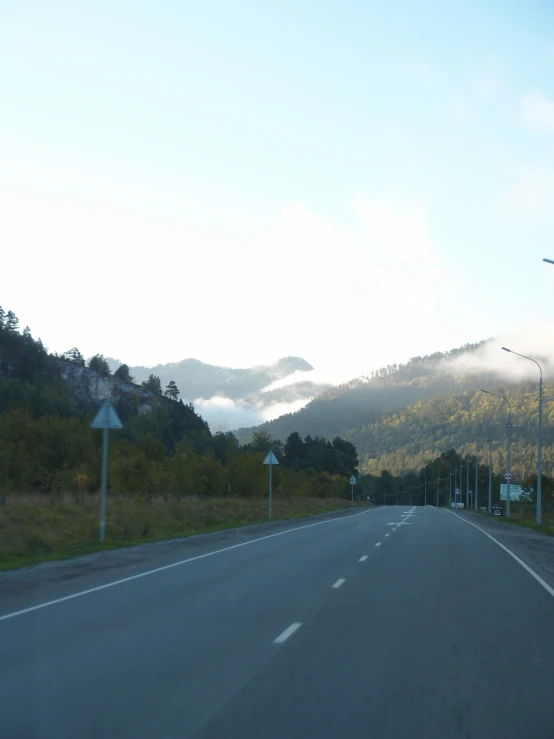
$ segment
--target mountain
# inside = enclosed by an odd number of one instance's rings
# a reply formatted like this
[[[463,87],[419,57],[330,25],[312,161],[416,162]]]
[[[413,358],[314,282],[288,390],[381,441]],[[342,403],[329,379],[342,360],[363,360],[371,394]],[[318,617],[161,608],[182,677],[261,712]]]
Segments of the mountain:
[[[262,462],[270,448],[262,437],[242,449],[233,434],[211,433],[208,424],[191,406],[178,399],[174,386],[166,396],[157,382],[144,387],[131,381],[127,367],[112,375],[103,355],[95,355],[86,366],[84,357],[75,346],[62,355],[49,354],[39,339],[34,339],[28,326],[20,333],[17,315],[0,307],[0,506],[10,515],[6,497],[23,493],[48,494],[50,501],[69,493],[79,504],[87,493],[97,492],[100,482],[100,453],[102,434],[90,424],[102,400],[111,398],[123,425],[109,434],[108,491],[145,505],[152,503],[154,494],[167,505],[166,515],[172,519],[176,514],[171,502],[182,496],[228,496],[232,487],[234,496],[262,500],[267,493],[267,469]],[[357,457],[355,448],[343,439],[320,440],[277,451],[281,462],[273,474],[273,487],[276,497],[345,498],[349,491],[348,478],[356,471]],[[287,357],[269,368],[258,368],[252,371],[229,371],[228,380],[243,392],[294,377],[296,373],[312,371],[305,361]],[[135,536],[155,535],[148,511],[140,524],[134,523]],[[130,536],[121,518],[108,525],[112,539]],[[51,551],[39,534],[31,542],[32,551]],[[25,521],[33,517],[31,508],[25,512]],[[202,369],[202,363],[192,363],[194,370]],[[214,376],[222,368],[212,368]]]
[[[263,431],[283,442],[293,430],[304,436],[340,436],[352,442],[358,450],[361,470],[377,475],[383,468],[397,474],[421,467],[429,457],[453,447],[472,453],[482,448],[487,436],[486,424],[476,416],[489,418],[495,441],[505,439],[506,407],[502,401],[478,391],[483,388],[508,397],[513,407],[513,417],[525,422],[525,426],[513,432],[513,465],[529,471],[535,463],[537,428],[537,383],[509,381],[481,360],[489,344],[484,341],[454,349],[448,352],[413,358],[405,364],[388,366],[373,372],[370,377],[362,377],[321,393],[302,409],[253,428],[243,428],[236,431],[240,442],[247,442],[255,431]],[[554,466],[554,440],[544,424],[545,448],[543,454],[546,465]],[[494,464],[498,467],[505,465],[505,444],[494,445]],[[553,376],[548,359],[544,357],[546,381]]]
[[[182,397],[195,405],[214,429],[236,427],[248,419],[255,423],[271,413],[271,408],[284,405],[303,404],[330,386],[310,379],[314,369],[305,359],[297,357],[285,357],[270,365],[238,369],[212,365],[190,358],[179,362],[152,366],[133,366],[129,368],[135,382],[140,384],[153,374],[159,377],[163,388],[172,380],[176,383]],[[106,358],[113,373],[122,363],[119,359]]]

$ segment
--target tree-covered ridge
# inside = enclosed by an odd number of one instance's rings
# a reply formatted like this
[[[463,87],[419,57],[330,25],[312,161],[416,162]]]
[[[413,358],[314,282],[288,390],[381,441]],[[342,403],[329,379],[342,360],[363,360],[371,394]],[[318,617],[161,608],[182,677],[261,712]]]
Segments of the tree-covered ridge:
[[[319,434],[329,437],[337,435],[345,436],[349,431],[375,421],[383,411],[408,406],[420,400],[496,384],[501,382],[496,374],[487,371],[469,372],[453,371],[451,363],[460,357],[475,352],[487,342],[471,344],[446,352],[439,352],[423,357],[415,357],[405,364],[387,366],[375,371],[368,377],[362,376],[320,393],[299,411],[283,415],[255,428],[264,430],[281,440],[294,430],[304,435]],[[253,429],[244,428],[237,431],[237,435],[243,443],[251,437]]]
[[[454,447],[463,453],[480,453],[483,460],[488,453],[489,427],[493,442],[493,465],[495,470],[506,470],[506,425],[508,418],[507,404],[493,396],[476,390],[467,390],[460,393],[425,399],[405,408],[382,413],[376,420],[357,429],[353,429],[346,435],[359,449],[362,470],[375,474],[386,468],[396,475],[419,467],[427,456]],[[523,425],[512,430],[512,467],[515,482],[529,475],[536,467],[538,424],[538,383],[526,382],[515,385],[496,385],[490,389],[496,394],[506,396],[512,407],[512,421]],[[554,471],[554,405],[546,400],[543,407],[543,471],[550,476]]]
[[[60,356],[50,355],[40,341],[33,338],[28,327],[20,334],[17,318],[13,312],[0,310],[0,495],[17,492],[72,493],[79,495],[97,491],[100,481],[100,433],[89,426],[97,408],[87,394],[70,391],[90,383],[108,390],[124,425],[122,430],[110,433],[109,484],[113,492],[138,496],[219,495],[262,496],[267,493],[267,471],[262,460],[274,441],[262,434],[250,444],[241,447],[233,433],[211,434],[208,426],[191,405],[179,400],[179,387],[170,379],[163,390],[159,376],[152,374],[139,385],[132,385],[133,378],[128,367],[120,365],[113,376],[103,355],[97,354],[87,362],[76,347]],[[350,442],[338,439],[329,442],[320,438],[301,442],[304,453],[301,465],[276,441],[273,447],[281,462],[274,474],[274,490],[277,495],[317,497],[344,497],[348,490],[347,477],[357,466],[356,451]]]

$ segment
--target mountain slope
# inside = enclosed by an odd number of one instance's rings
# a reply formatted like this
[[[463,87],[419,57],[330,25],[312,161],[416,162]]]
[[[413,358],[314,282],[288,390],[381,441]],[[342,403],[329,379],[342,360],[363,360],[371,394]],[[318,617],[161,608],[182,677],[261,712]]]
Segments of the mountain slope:
[[[498,378],[494,373],[484,372],[460,374],[451,370],[460,357],[477,351],[485,342],[469,345],[443,353],[436,353],[430,356],[413,358],[405,364],[388,366],[375,371],[368,377],[361,377],[322,392],[299,411],[281,416],[255,428],[262,428],[281,440],[294,430],[303,435],[322,435],[330,437],[344,434],[376,419],[382,411],[404,407],[423,399],[499,382]],[[242,428],[236,432],[240,441],[248,441],[254,429]]]
[[[530,471],[536,463],[537,411],[537,383],[507,383],[495,371],[469,371],[471,355],[475,358],[475,368],[479,368],[478,355],[486,342],[482,342],[443,353],[414,358],[404,365],[390,366],[322,393],[301,410],[252,429],[241,429],[236,433],[241,442],[249,439],[255,430],[263,430],[284,441],[294,429],[304,436],[324,435],[329,438],[338,435],[352,442],[357,448],[362,471],[378,475],[383,468],[397,474],[419,468],[431,457],[452,447],[474,454],[477,447],[480,451],[488,438],[486,424],[476,416],[482,416],[489,420],[494,439],[503,442],[494,446],[493,461],[496,468],[505,466],[505,441],[506,407],[502,401],[478,391],[483,388],[508,397],[513,406],[514,418],[526,424],[513,433],[513,466]],[[550,414],[545,405],[544,448],[545,471],[550,474],[554,461],[554,438],[548,429]],[[545,379],[552,373],[548,369]]]
[[[262,407],[276,403],[311,397],[327,387],[303,377],[304,372],[308,375],[314,368],[301,357],[286,357],[279,360],[272,365],[238,369],[215,366],[190,358],[174,363],[156,365],[152,367],[138,366],[130,367],[131,374],[138,384],[147,379],[150,374],[158,375],[164,388],[170,380],[175,381],[183,397],[191,401],[199,398],[208,399],[215,396],[237,401],[242,401]],[[107,358],[112,371],[116,370],[122,363],[118,360]],[[271,390],[271,385],[289,378],[291,383]],[[270,392],[261,392],[268,388]]]

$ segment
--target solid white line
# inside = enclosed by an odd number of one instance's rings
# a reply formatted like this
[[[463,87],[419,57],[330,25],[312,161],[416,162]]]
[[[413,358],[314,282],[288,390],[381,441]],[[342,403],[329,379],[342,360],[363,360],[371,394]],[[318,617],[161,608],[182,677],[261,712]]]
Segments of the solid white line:
[[[381,542],[379,542],[375,544],[375,547],[377,547],[381,546]]]
[[[547,583],[530,567],[508,548],[503,544],[479,526],[463,518],[457,514],[449,511],[451,513],[462,521],[476,528],[500,547],[508,554],[530,574],[553,598],[554,596],[554,589]]]
[[[340,587],[346,580],[345,578],[339,578],[332,586],[332,588],[336,589]]]
[[[359,562],[363,562],[367,560],[368,556],[369,555],[362,555],[364,556],[360,557]]]
[[[119,585],[144,577],[192,562],[236,549],[252,544],[305,529],[364,515],[379,508],[370,508],[362,512],[305,525],[261,537],[182,560],[118,580],[75,593],[17,611],[0,616],[0,621],[5,620],[54,605],[63,602]]]
[[[294,622],[274,640],[273,644],[280,644],[286,641],[296,630],[300,628],[301,624],[300,622]]]

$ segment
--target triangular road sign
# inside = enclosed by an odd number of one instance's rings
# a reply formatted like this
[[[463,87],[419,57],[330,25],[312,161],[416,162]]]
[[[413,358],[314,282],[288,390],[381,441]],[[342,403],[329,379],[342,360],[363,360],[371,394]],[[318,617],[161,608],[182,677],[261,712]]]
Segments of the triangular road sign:
[[[351,485],[353,485],[357,484],[357,481],[354,475],[352,475],[349,481],[350,486]]]
[[[269,452],[264,460],[263,464],[268,465],[278,465],[279,463],[273,451],[269,451]]]
[[[91,424],[91,428],[122,429],[122,424],[112,403],[108,400],[104,400],[97,414]]]

